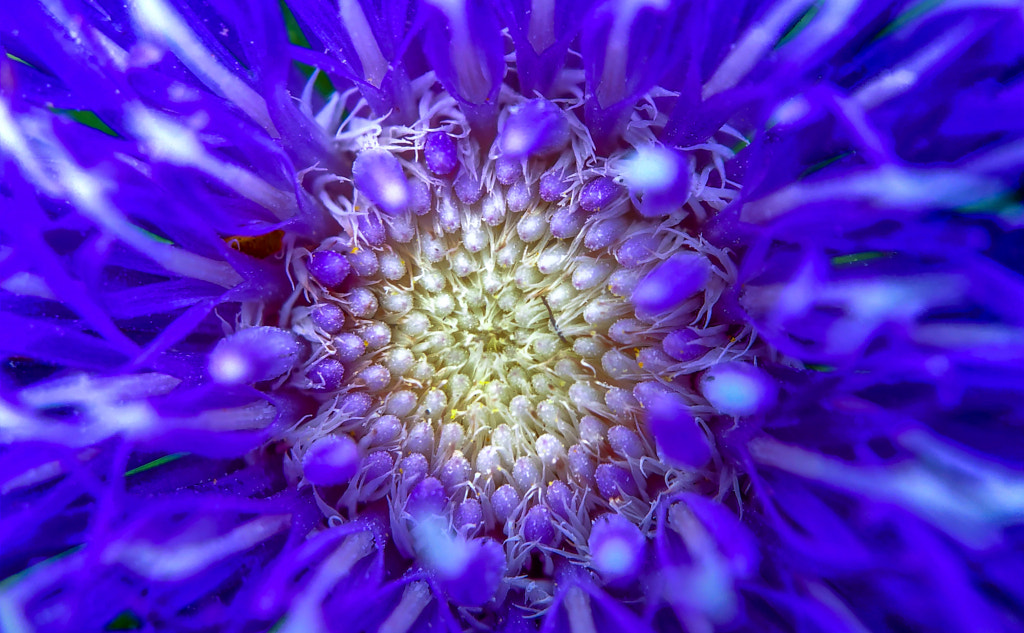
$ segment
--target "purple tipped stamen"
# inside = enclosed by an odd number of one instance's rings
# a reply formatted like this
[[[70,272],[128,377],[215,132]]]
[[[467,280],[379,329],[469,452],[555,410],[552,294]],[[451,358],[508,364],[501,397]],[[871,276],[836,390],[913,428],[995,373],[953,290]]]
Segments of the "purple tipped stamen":
[[[360,458],[357,445],[349,435],[329,435],[315,441],[304,454],[302,464],[304,474],[307,480],[314,484],[324,486],[342,485],[350,481],[359,470]]]
[[[326,250],[311,253],[307,262],[307,269],[312,277],[325,287],[331,289],[338,288],[345,280],[351,272],[351,265],[344,255],[335,251]]]
[[[435,174],[441,176],[446,176],[454,172],[458,165],[458,155],[456,143],[448,133],[441,131],[428,133],[425,139],[423,151],[428,169]]]
[[[318,391],[331,392],[336,391],[342,384],[345,374],[345,370],[343,364],[338,360],[332,358],[328,358],[318,362],[309,368],[306,374],[311,389]]]
[[[591,181],[586,184],[581,191],[579,203],[581,208],[589,212],[594,212],[599,211],[605,208],[618,197],[623,188],[610,177],[602,176]]]

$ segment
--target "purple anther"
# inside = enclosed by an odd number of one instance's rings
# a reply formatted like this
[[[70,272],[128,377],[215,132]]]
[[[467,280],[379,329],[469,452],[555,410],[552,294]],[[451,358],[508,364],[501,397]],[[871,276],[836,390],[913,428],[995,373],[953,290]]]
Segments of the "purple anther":
[[[541,199],[548,202],[553,202],[561,198],[568,187],[568,183],[564,178],[562,171],[554,169],[545,173],[541,176],[539,190]]]
[[[401,459],[399,463],[398,470],[401,475],[406,485],[412,486],[419,482],[425,477],[428,470],[428,463],[424,455],[417,453],[413,453]]]
[[[514,212],[522,212],[528,209],[535,200],[536,192],[536,185],[527,183],[524,179],[520,178],[515,181],[509,189],[506,198],[508,209]]]
[[[595,472],[595,464],[593,459],[587,451],[585,447],[579,444],[575,444],[568,449],[568,455],[567,459],[570,471],[577,480],[583,483],[593,484]]]
[[[318,328],[329,334],[334,334],[340,331],[344,327],[345,321],[345,316],[341,308],[333,304],[318,304],[311,309],[310,318],[314,325]]]
[[[366,350],[365,342],[357,335],[353,333],[347,332],[339,335],[334,338],[334,342],[337,357],[344,362],[350,362],[355,360],[362,356]]]
[[[351,267],[355,274],[361,277],[366,277],[371,276],[377,272],[378,268],[378,261],[376,253],[372,250],[367,248],[362,248],[346,255]]]
[[[617,249],[615,256],[621,265],[627,268],[634,268],[651,261],[655,258],[661,240],[651,233],[640,233],[629,238]]]
[[[374,351],[383,347],[389,343],[391,339],[391,331],[386,323],[375,321],[362,330],[360,334],[365,343],[368,350]]]
[[[370,453],[365,460],[364,465],[365,471],[365,480],[372,481],[384,477],[393,473],[394,469],[394,459],[391,454],[385,451],[375,451]]]
[[[495,514],[496,519],[499,524],[504,524],[514,513],[520,502],[520,497],[515,488],[508,484],[504,484],[495,491],[491,496],[491,504]]]
[[[417,396],[411,391],[407,390],[393,391],[389,394],[385,408],[387,413],[396,416],[405,416],[411,413],[417,407]],[[389,368],[394,374],[395,368],[395,363],[389,363]]]
[[[459,504],[454,514],[453,521],[455,529],[461,534],[465,536],[470,536],[479,532],[483,525],[483,516],[482,507],[479,501],[473,498],[468,498]]]
[[[660,397],[664,394],[669,394],[674,393],[664,383],[654,380],[647,380],[635,384],[633,388],[632,393],[643,409],[655,402],[655,399]]]
[[[306,373],[310,388],[317,391],[328,392],[337,390],[341,386],[345,373],[344,365],[339,360],[332,358],[325,358],[311,366]]]
[[[624,345],[631,346],[640,344],[649,338],[649,327],[636,319],[628,318],[617,320],[609,329],[608,337],[615,342]]]
[[[405,211],[389,217],[386,226],[387,234],[393,242],[404,244],[411,242],[416,236],[417,225],[415,217],[411,212]]]
[[[640,437],[634,430],[622,425],[614,425],[608,431],[608,440],[614,452],[622,457],[638,459],[643,456],[645,452],[643,443]]]
[[[367,394],[360,392],[350,392],[339,398],[337,408],[339,415],[349,418],[356,418],[364,416],[367,412],[372,404],[372,398]]]
[[[502,184],[508,186],[524,175],[520,159],[501,156],[495,160],[495,172],[497,180]]]
[[[379,305],[375,295],[368,288],[362,287],[358,287],[352,289],[344,301],[347,306],[353,315],[360,318],[370,318],[377,312]]]
[[[372,209],[367,212],[359,214],[356,219],[356,222],[360,238],[364,243],[370,246],[381,246],[386,240],[386,228],[379,215],[375,210]]]
[[[431,210],[432,198],[432,192],[426,182],[416,179],[410,182],[410,198],[409,211],[418,216],[424,215]]]
[[[570,516],[573,496],[568,487],[563,481],[555,480],[549,484],[545,492],[545,501],[547,505],[554,514],[563,518],[567,518]]]
[[[675,360],[663,352],[661,348],[657,347],[646,347],[641,349],[637,355],[637,360],[638,364],[642,369],[657,374],[665,371],[675,364]]]
[[[600,211],[608,206],[622,191],[622,187],[614,182],[613,178],[606,176],[601,176],[587,183],[581,190],[579,204],[585,211],[592,212]]]
[[[584,239],[584,245],[591,250],[597,250],[606,248],[618,240],[623,236],[629,225],[629,220],[621,216],[597,221],[589,228]]]
[[[531,487],[540,483],[540,472],[533,458],[524,456],[519,458],[514,465],[513,470],[513,478],[518,486],[523,490],[527,490]]]
[[[437,479],[433,477],[426,477],[413,487],[408,499],[407,510],[412,516],[417,517],[426,515],[439,514],[443,511],[448,502],[448,498],[444,490],[443,484]]]
[[[440,480],[449,494],[453,494],[458,487],[468,481],[472,473],[471,464],[461,453],[457,453],[444,463],[440,475]]]
[[[478,202],[482,195],[482,188],[480,182],[477,177],[468,170],[463,168],[456,177],[454,183],[454,187],[455,193],[459,200],[468,206]]]
[[[430,171],[439,176],[445,176],[451,174],[458,165],[458,155],[457,146],[453,138],[447,133],[443,131],[437,131],[426,134],[423,151],[427,166]]]
[[[399,438],[402,428],[401,422],[395,415],[383,415],[373,422],[370,428],[370,435],[374,445],[389,443]]]
[[[697,342],[701,337],[691,329],[682,329],[671,332],[665,336],[662,343],[665,353],[674,359],[680,361],[690,361],[700,357],[706,353],[709,348]]]
[[[438,204],[436,215],[439,226],[444,233],[451,234],[461,229],[462,223],[460,212],[454,201],[447,197],[443,197]]]
[[[496,226],[500,224],[504,221],[506,214],[506,201],[500,189],[495,188],[485,197],[482,205],[481,216],[484,221],[490,226]]]
[[[605,401],[607,405],[618,417],[622,418],[639,409],[639,403],[630,391],[619,387],[613,387],[606,392]]]
[[[387,387],[391,380],[390,372],[385,367],[375,364],[364,368],[356,374],[355,379],[363,383],[367,391],[371,393],[375,393],[380,391]]]
[[[635,497],[638,493],[637,485],[629,471],[613,464],[602,464],[597,467],[595,477],[599,492],[607,499],[619,498],[625,495]]]
[[[597,418],[588,414],[580,420],[579,427],[580,436],[583,441],[595,446],[600,444],[605,434],[605,425]]]
[[[622,297],[629,297],[643,276],[643,272],[635,269],[618,269],[609,276],[608,281],[608,286],[610,291],[617,296]]]
[[[527,513],[522,524],[523,536],[527,542],[535,542],[544,545],[553,545],[556,541],[557,534],[552,523],[551,512],[545,507],[541,505],[534,505]]]
[[[407,437],[405,446],[408,451],[426,455],[434,454],[434,435],[433,430],[429,423],[421,421],[412,428]]]
[[[302,459],[303,473],[307,480],[314,484],[323,486],[340,485],[348,482],[359,470],[360,460],[358,448],[354,440],[349,435],[329,435],[315,440],[307,450]]]
[[[587,213],[577,207],[561,207],[551,217],[549,225],[551,234],[555,237],[561,239],[570,239],[577,236],[585,223],[587,217]]]
[[[341,285],[348,276],[351,270],[351,265],[345,256],[335,251],[326,250],[311,253],[307,261],[307,269],[313,278],[326,288],[333,289]]]

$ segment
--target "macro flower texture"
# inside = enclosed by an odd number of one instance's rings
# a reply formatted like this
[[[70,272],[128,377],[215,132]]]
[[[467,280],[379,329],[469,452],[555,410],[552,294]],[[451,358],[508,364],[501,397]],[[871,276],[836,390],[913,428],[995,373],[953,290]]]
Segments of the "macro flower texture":
[[[0,3],[0,627],[6,633],[121,631],[329,633],[498,632],[1000,633],[1024,630],[1024,5],[1012,0],[11,0]]]

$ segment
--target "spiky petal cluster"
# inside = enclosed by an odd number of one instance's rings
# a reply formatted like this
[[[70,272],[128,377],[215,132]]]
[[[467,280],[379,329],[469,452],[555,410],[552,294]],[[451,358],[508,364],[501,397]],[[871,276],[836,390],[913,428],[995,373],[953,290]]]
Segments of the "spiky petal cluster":
[[[13,631],[150,630],[468,630],[1013,631],[1024,621],[1021,442],[1024,351],[1021,202],[1024,36],[1020,8],[1013,3],[528,1],[334,2],[214,2],[35,0],[0,4],[0,443],[0,628]]]

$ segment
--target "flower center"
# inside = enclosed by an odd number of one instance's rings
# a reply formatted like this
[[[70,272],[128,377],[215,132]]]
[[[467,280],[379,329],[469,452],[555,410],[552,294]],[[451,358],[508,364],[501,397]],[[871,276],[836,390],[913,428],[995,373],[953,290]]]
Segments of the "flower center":
[[[358,505],[386,496],[399,549],[430,560],[417,543],[437,541],[405,526],[403,517],[442,516],[463,536],[491,534],[503,541],[514,567],[533,546],[553,546],[564,537],[583,548],[592,518],[611,511],[640,526],[661,492],[699,487],[707,474],[657,454],[654,430],[643,418],[644,407],[665,410],[671,427],[675,410],[698,411],[709,404],[684,377],[719,362],[708,350],[736,348],[729,356],[741,358],[748,335],[713,320],[710,309],[736,274],[727,254],[694,237],[686,225],[723,206],[734,191],[720,174],[721,187],[707,187],[721,146],[707,145],[690,155],[651,144],[639,131],[638,147],[600,158],[573,113],[542,100],[507,103],[500,133],[490,150],[479,146],[450,99],[434,105],[435,117],[413,127],[374,127],[374,142],[353,141],[353,188],[347,189],[329,175],[312,189],[347,231],[311,250],[295,249],[291,263],[299,290],[310,299],[310,306],[292,310],[292,329],[313,345],[304,385],[323,402],[317,415],[294,430],[294,455],[329,505],[354,515]],[[690,417],[691,432],[682,441],[697,444],[675,452],[706,464],[708,442]],[[313,481],[309,475],[328,462],[324,441],[331,441],[331,466],[346,476]]]

